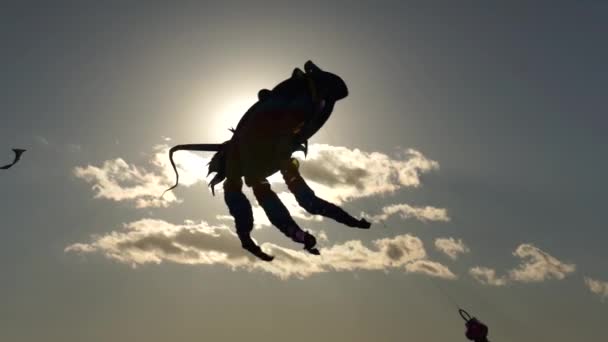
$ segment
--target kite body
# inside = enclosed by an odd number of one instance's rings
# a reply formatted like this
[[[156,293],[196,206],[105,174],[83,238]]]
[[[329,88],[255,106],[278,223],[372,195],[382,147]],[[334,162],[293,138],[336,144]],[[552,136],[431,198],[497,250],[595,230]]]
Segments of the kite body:
[[[23,149],[19,149],[15,148],[11,150],[15,153],[13,154],[15,154],[13,162],[9,164],[0,167],[0,169],[8,169],[12,167],[14,165],[21,159],[21,155],[27,150]]]
[[[256,198],[272,224],[295,242],[302,243],[307,251],[313,254],[318,254],[315,237],[301,229],[292,218],[287,209],[272,190],[266,178],[278,171],[282,174],[289,189],[295,196],[299,204],[311,214],[326,216],[351,227],[368,229],[371,224],[363,219],[356,219],[337,206],[317,197],[298,172],[299,162],[290,156],[296,151],[303,151],[306,156],[308,139],[317,132],[331,115],[335,102],[348,96],[348,90],[343,80],[336,75],[322,70],[309,60],[305,65],[305,72],[296,67],[290,78],[280,83],[271,90],[263,89],[258,94],[258,100],[244,115],[235,128],[231,139],[221,144],[192,144],[175,146],[170,151],[170,159],[177,176],[177,171],[172,158],[173,153],[180,150],[201,151],[216,151],[209,164],[209,173],[216,173],[210,184],[213,194],[215,185],[223,181],[224,199],[235,222],[237,233],[244,248],[263,260],[270,261],[274,258],[263,252],[250,236],[253,226],[253,217],[251,205],[242,191],[243,178],[247,186],[251,187]],[[176,188],[178,181],[169,190]]]

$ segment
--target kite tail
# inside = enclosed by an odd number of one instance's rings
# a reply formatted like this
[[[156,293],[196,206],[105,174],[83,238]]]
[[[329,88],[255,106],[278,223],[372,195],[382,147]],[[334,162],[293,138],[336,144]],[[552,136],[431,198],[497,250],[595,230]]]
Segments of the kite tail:
[[[13,148],[12,150],[14,153],[14,159],[12,163],[0,167],[0,169],[8,169],[12,167],[14,165],[21,159],[21,155],[26,151],[25,149]]]
[[[176,176],[176,183],[171,187],[164,191],[160,198],[162,198],[166,192],[170,191],[177,187],[179,182],[179,174],[175,163],[173,159],[173,153],[177,151],[183,151],[181,150],[192,151],[200,151],[213,152],[217,152],[221,150],[222,144],[185,144],[183,145],[179,145],[175,146],[170,149],[169,154],[170,161]]]

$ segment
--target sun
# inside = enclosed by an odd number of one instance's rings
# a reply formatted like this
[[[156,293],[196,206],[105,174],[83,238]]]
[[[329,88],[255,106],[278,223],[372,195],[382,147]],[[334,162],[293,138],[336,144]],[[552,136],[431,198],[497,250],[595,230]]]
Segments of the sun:
[[[255,98],[242,96],[234,99],[230,99],[226,102],[218,113],[219,121],[219,125],[228,128],[232,128],[236,127],[238,123],[247,110],[254,104],[256,100]]]
[[[235,128],[242,117],[246,112],[258,99],[254,96],[247,96],[243,95],[237,96],[231,95],[218,99],[216,109],[210,115],[210,119],[206,124],[210,125],[209,137],[212,139],[219,142],[227,140],[233,135],[229,130],[231,128]]]

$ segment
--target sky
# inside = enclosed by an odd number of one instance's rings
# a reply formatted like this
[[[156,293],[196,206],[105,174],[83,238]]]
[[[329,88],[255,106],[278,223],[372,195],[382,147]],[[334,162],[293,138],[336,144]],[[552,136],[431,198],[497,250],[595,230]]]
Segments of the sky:
[[[0,304],[0,341],[287,341],[465,341],[463,322],[456,310],[460,306],[489,325],[491,341],[546,341],[601,340],[608,335],[608,256],[604,198],[608,185],[605,86],[608,81],[606,34],[607,4],[601,1],[456,4],[452,2],[228,2],[106,2],[91,4],[68,2],[6,2],[0,11],[0,155],[9,163],[13,146],[27,149],[20,163],[1,173]],[[255,101],[258,90],[275,86],[308,60],[344,78],[350,95],[336,104],[332,117],[310,141],[308,157],[296,152],[303,176],[318,195],[374,222],[370,230],[352,229],[304,212],[276,174],[269,181],[300,225],[318,237],[322,256],[307,255],[268,222],[249,189],[244,190],[254,205],[255,239],[276,258],[272,263],[258,262],[241,250],[221,191],[212,197],[205,176],[210,154],[181,152],[175,155],[182,175],[181,186],[161,199],[158,195],[175,181],[167,159],[168,147],[183,143],[218,143],[231,138],[229,130]]]

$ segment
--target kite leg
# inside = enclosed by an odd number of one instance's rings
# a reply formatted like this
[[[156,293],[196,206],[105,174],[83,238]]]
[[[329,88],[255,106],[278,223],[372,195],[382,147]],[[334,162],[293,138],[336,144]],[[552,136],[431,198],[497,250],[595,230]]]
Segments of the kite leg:
[[[230,214],[234,217],[237,234],[241,242],[243,248],[264,261],[272,261],[274,257],[263,252],[259,246],[254,242],[250,235],[253,228],[253,215],[250,203],[242,191],[242,182],[239,177],[234,179],[227,179],[224,183],[224,200],[229,209]]]
[[[284,234],[295,242],[304,244],[305,249],[312,254],[318,255],[319,251],[315,248],[316,240],[314,236],[307,232],[302,230],[293,219],[285,206],[280,200],[276,193],[273,192],[268,181],[264,179],[263,181],[252,182],[254,195],[265,212],[271,223],[279,229]]]
[[[299,165],[297,159],[291,158],[290,162],[280,169],[286,183],[289,189],[295,196],[298,203],[311,214],[324,216],[351,227],[366,229],[370,228],[371,224],[364,219],[357,219],[336,205],[320,198],[316,196],[313,190],[309,187],[298,171]]]

